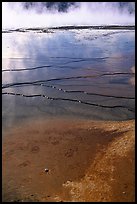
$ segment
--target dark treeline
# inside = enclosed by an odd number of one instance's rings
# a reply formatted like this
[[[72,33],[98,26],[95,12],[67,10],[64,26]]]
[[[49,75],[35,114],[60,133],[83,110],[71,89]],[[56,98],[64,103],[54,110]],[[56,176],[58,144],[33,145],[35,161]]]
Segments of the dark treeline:
[[[23,2],[23,5],[26,9],[35,8],[38,10],[36,11],[41,11],[43,7],[45,7],[49,10],[55,9],[59,11],[60,12],[67,12],[69,7],[72,6],[76,7],[77,5],[78,7],[78,3],[76,2]]]
[[[44,9],[42,8],[47,8],[49,10],[53,10],[53,9],[58,11],[59,12],[67,12],[70,7],[75,8],[80,6],[80,2],[22,2],[22,3],[24,7],[24,8],[29,9],[35,9],[39,12],[40,12]],[[108,2],[112,7],[116,7],[122,11],[125,9],[131,14],[131,13],[135,13],[135,2]],[[94,4],[97,2],[90,2],[90,4]],[[102,3],[104,3],[103,1]]]

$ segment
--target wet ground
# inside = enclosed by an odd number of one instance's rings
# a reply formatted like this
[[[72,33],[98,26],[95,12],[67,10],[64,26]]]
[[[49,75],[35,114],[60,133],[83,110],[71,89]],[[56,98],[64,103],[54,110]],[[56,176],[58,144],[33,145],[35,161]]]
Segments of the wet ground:
[[[84,29],[80,27],[77,29],[73,28],[65,28],[43,29],[45,28],[29,29],[5,30],[2,34],[2,108],[3,164],[2,187],[3,201],[19,202],[30,201],[122,201],[129,202],[134,200],[134,130],[135,108],[135,33],[134,28],[123,27],[95,28],[91,27]]]
[[[45,33],[42,29],[25,29],[23,33],[21,29],[2,34],[3,47],[2,54],[2,104],[3,127],[10,127],[20,121],[21,122],[29,118],[42,117],[50,118],[56,116],[61,117],[93,119],[98,120],[121,120],[134,119],[135,115],[135,89],[134,85],[135,65],[134,61],[135,59],[135,31],[128,28],[121,29],[117,28],[109,28],[101,29],[97,28],[77,29],[62,29],[47,29]]]
[[[105,201],[114,202],[135,202],[135,150],[134,146],[135,142],[135,126],[134,121],[114,122],[95,121],[87,120],[61,120],[56,118],[51,120],[34,120],[26,123],[14,128],[6,134],[3,140],[2,163],[2,196],[3,202],[21,202],[42,201],[47,202],[51,201],[55,202],[66,201],[80,201],[101,202]]]

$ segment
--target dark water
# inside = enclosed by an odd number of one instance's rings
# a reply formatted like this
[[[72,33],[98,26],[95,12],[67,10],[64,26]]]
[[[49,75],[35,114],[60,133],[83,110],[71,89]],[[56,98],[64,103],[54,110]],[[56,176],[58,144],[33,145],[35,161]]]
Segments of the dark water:
[[[82,119],[105,120],[126,120],[135,118],[135,88],[134,84],[135,46],[135,34],[134,30],[88,29],[74,29],[66,30],[60,29],[54,30],[50,29],[47,33],[40,30],[32,30],[24,32],[3,32],[2,37],[2,116],[3,128],[6,128],[29,119],[36,118],[69,117]]]

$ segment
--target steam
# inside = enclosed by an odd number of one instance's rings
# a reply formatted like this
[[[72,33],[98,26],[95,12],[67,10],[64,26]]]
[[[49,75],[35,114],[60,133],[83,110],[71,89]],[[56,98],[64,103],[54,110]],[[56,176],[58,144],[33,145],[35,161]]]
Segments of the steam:
[[[135,25],[135,3],[133,2],[79,2],[75,2],[72,5],[71,2],[64,2],[64,5],[61,4],[61,2],[55,2],[51,7],[47,6],[46,2],[35,2],[35,4],[30,5],[26,4],[31,2],[2,2],[2,29],[22,28],[35,27],[42,27],[63,26],[67,26],[71,25],[75,26],[80,25]]]

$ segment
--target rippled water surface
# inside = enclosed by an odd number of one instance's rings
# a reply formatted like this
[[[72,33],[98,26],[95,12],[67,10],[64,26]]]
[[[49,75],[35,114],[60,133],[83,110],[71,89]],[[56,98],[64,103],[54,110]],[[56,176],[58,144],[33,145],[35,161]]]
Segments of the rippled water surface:
[[[134,84],[135,62],[135,34],[134,30],[110,30],[94,29],[52,30],[52,29],[47,32],[43,32],[40,30],[35,31],[31,30],[26,32],[3,32],[2,37],[2,114],[3,128],[6,128],[29,119],[41,118],[66,117],[79,119],[112,120],[122,120],[133,119],[135,116],[135,89]]]

